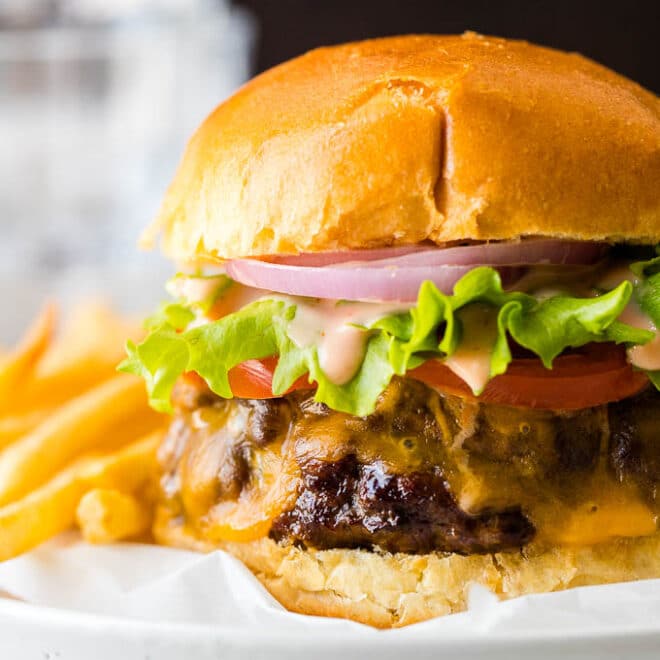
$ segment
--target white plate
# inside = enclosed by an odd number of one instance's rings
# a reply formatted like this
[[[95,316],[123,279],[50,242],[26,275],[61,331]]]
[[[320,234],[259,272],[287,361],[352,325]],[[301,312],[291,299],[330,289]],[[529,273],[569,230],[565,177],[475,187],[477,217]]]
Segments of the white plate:
[[[270,597],[243,566],[223,552],[202,555],[158,547],[128,544],[94,548],[80,542],[77,537],[69,534],[19,558],[0,564],[0,589],[28,602],[0,598],[0,659],[14,660],[177,660],[236,659],[329,660],[410,658],[415,659],[508,660],[512,658],[557,659],[660,659],[660,580],[574,589],[566,592],[527,597],[500,603],[490,594],[476,589],[468,612],[391,631],[380,631],[348,621],[289,614]]]
[[[221,626],[215,631],[211,626],[133,621],[112,617],[70,612],[8,601],[0,603],[0,657],[15,660],[203,660],[219,659],[326,660],[413,658],[417,660],[448,658],[467,660],[509,660],[519,658],[578,660],[620,658],[640,660],[660,657],[660,629],[591,634],[556,635],[552,631],[552,622],[548,622],[548,635],[483,636],[448,638],[426,634],[352,634],[337,635],[311,634],[302,635],[262,633],[255,629],[249,636],[242,630],[233,632]]]

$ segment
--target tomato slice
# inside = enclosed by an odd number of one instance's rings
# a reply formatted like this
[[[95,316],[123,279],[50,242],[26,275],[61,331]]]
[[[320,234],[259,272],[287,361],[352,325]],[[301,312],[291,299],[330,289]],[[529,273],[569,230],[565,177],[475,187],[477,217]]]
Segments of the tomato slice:
[[[270,358],[248,360],[232,368],[229,372],[229,382],[234,396],[241,398],[275,398],[272,389],[273,374],[277,364],[277,357],[268,357]],[[288,389],[286,394],[298,389],[309,389],[313,387],[309,382],[306,376],[300,378]]]
[[[273,395],[272,388],[273,373],[277,365],[277,356],[260,359],[250,359],[232,368],[228,374],[229,383],[233,394],[238,398],[257,399],[275,398],[282,395]],[[184,379],[194,386],[205,387],[205,382],[195,371],[184,373]],[[305,376],[298,379],[285,393],[289,393],[298,389],[310,389],[314,387]]]
[[[538,358],[514,359],[505,374],[495,377],[490,381],[481,395],[476,398],[465,382],[439,361],[431,360],[411,371],[407,375],[445,392],[478,401],[520,407],[574,410],[595,406],[624,399],[637,393],[648,385],[648,378],[642,373],[634,370],[626,359],[625,348],[612,344],[592,344],[575,353],[560,356],[555,359],[552,370],[546,369]]]
[[[637,393],[647,386],[649,379],[641,372],[635,371],[627,361],[624,347],[604,343],[585,346],[575,352],[557,357],[551,370],[546,369],[538,358],[518,358],[511,362],[506,373],[491,380],[482,394],[476,397],[465,382],[439,360],[430,360],[406,374],[442,391],[475,401],[522,407],[575,410],[624,399]],[[231,369],[229,373],[229,382],[234,395],[241,398],[273,398],[272,379],[277,362],[276,356],[259,360],[249,360]],[[306,377],[301,377],[286,392],[314,388]]]

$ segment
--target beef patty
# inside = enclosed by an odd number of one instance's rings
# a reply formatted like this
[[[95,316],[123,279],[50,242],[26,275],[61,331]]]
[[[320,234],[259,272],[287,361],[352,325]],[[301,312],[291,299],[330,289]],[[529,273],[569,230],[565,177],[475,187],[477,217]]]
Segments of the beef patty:
[[[257,529],[279,541],[320,548],[349,547],[378,548],[393,552],[421,553],[434,550],[464,553],[480,553],[522,547],[534,537],[551,538],[569,513],[585,506],[597,510],[595,494],[606,488],[617,492],[617,499],[633,498],[654,510],[660,463],[660,394],[651,390],[624,402],[578,411],[545,411],[481,404],[442,394],[413,379],[395,378],[380,398],[374,413],[362,419],[334,411],[314,401],[312,392],[298,391],[281,398],[265,400],[220,399],[204,388],[181,383],[175,393],[176,416],[160,452],[163,500],[173,516],[181,517],[199,533],[211,536],[224,505],[260,506],[279,481],[273,475],[273,462],[281,462],[288,477],[276,503],[269,499],[267,525]]]
[[[279,541],[293,540],[299,544],[320,548],[347,547],[379,548],[392,552],[423,553],[435,550],[471,554],[523,546],[534,535],[534,528],[517,507],[494,512],[486,511],[469,516],[457,505],[440,471],[431,469],[403,474],[393,474],[383,469],[382,463],[360,464],[353,455],[335,462],[311,461],[306,465],[301,492],[293,508],[279,516],[273,523],[269,536]]]

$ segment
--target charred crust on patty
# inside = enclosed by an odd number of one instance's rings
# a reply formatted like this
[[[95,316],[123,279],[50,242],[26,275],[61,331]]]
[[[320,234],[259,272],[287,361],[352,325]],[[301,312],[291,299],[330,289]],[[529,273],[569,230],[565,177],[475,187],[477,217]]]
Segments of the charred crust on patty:
[[[618,479],[623,482],[633,481],[638,484],[647,499],[655,504],[658,497],[658,483],[660,483],[660,393],[650,388],[647,391],[633,400],[627,400],[609,405],[609,415],[610,437],[608,454],[611,467]]]
[[[468,515],[458,507],[440,471],[413,472],[405,474],[389,474],[379,462],[368,465],[358,463],[355,456],[348,456],[340,461],[331,463],[312,461],[306,463],[302,490],[293,508],[276,519],[270,531],[271,539],[320,548],[353,548],[380,549],[390,552],[423,553],[438,551],[466,554],[491,552],[524,546],[534,536],[534,528],[519,509]]]

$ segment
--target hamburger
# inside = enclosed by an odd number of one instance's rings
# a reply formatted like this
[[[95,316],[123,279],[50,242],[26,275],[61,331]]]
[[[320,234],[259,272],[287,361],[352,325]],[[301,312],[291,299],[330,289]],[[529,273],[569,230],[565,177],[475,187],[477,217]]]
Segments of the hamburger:
[[[174,414],[159,453],[160,494],[154,537],[163,544],[203,550],[222,548],[241,559],[281,603],[296,612],[343,617],[381,627],[399,626],[464,609],[471,584],[482,584],[502,597],[660,576],[660,536],[657,531],[660,473],[660,232],[660,104],[655,94],[583,57],[529,44],[467,33],[461,36],[404,36],[318,49],[258,76],[212,113],[191,140],[157,219],[144,235],[146,244],[160,234],[165,251],[182,270],[167,286],[173,298],[146,321],[150,333],[141,344],[129,343],[121,369],[144,376],[153,407]]]

